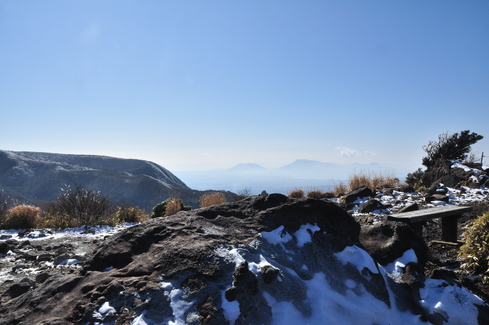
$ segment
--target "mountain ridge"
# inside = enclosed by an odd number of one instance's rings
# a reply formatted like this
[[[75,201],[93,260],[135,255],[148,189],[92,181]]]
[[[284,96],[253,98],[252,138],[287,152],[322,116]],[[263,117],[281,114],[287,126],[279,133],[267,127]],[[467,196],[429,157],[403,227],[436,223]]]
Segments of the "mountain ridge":
[[[59,195],[61,187],[65,184],[71,185],[76,184],[92,189],[99,190],[102,194],[107,195],[118,204],[128,203],[137,205],[149,209],[166,197],[177,191],[181,193],[192,191],[185,183],[167,169],[153,162],[135,159],[127,159],[104,156],[49,153],[44,152],[14,151],[0,150],[0,188],[9,195],[16,198],[44,202],[53,200]]]

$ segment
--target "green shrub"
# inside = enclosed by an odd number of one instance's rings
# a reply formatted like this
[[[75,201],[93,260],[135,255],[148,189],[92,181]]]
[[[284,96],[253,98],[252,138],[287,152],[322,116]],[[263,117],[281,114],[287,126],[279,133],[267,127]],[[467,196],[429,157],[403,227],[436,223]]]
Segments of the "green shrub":
[[[409,173],[407,174],[405,182],[409,185],[416,189],[420,188],[423,184],[423,182],[422,181],[425,173],[424,172],[421,168],[418,168],[417,170],[412,173]]]
[[[464,262],[461,266],[462,269],[472,274],[480,274],[485,282],[489,282],[489,212],[487,212],[470,223],[466,231],[464,232],[463,236],[465,240],[465,244],[461,246],[459,255],[464,258]]]
[[[6,219],[3,226],[6,229],[28,229],[37,228],[41,224],[42,220],[42,213],[41,209],[33,206],[25,205],[20,205],[12,208],[8,210],[6,215]]]

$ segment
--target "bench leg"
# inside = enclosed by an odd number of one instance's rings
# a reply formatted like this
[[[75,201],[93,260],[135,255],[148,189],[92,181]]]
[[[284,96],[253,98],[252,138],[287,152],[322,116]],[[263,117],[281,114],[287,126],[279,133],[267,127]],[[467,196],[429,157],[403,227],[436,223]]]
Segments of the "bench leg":
[[[423,222],[418,222],[414,223],[411,223],[409,224],[412,230],[418,235],[422,237],[423,237]]]
[[[457,222],[458,216],[451,216],[447,217],[443,217],[441,221],[442,241],[457,243],[457,236],[458,238],[457,229]]]

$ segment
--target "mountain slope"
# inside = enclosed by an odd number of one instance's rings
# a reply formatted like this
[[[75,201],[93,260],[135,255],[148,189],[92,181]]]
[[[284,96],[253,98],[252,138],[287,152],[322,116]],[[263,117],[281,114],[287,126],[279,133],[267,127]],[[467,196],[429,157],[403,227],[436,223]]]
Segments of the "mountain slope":
[[[124,203],[135,204],[146,208],[150,208],[160,201],[162,197],[167,197],[175,191],[190,191],[187,185],[166,169],[152,162],[134,159],[125,159],[102,156],[59,154],[52,153],[0,151],[0,186],[6,193],[15,197],[41,201],[52,201],[59,195],[61,187],[65,184],[71,185],[76,183],[87,188],[101,191],[103,195],[108,195],[116,203]]]

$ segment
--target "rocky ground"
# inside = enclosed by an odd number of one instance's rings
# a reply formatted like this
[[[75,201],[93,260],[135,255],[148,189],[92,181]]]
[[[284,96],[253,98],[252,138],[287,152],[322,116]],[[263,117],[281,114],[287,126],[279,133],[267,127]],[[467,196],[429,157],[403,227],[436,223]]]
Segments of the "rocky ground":
[[[62,231],[41,230],[5,231],[0,231],[0,301],[5,301],[18,296],[53,276],[77,273],[86,259],[91,256],[95,248],[109,237],[130,225],[126,224],[125,226],[115,227],[103,227],[71,229]]]
[[[92,257],[96,248],[101,246],[110,237],[131,225],[115,228],[84,228],[55,232],[47,230],[21,231],[0,231],[0,299],[2,303],[19,296],[41,284],[51,277],[70,274],[79,275],[84,261]],[[427,198],[428,194],[424,195],[407,190],[388,190],[381,192],[372,193],[368,196],[357,195],[356,199],[349,202],[344,198],[339,204],[343,206],[347,205],[350,213],[360,225],[364,226],[386,222],[388,213],[394,213],[413,205],[424,208],[447,204],[469,205],[473,207],[473,211],[462,216],[459,220],[459,239],[463,240],[462,234],[470,221],[485,212],[489,211],[489,191],[469,189],[457,190],[441,186],[435,190],[437,195],[435,200]],[[489,304],[489,286],[461,271],[460,266],[461,260],[458,256],[459,246],[434,242],[441,237],[440,226],[437,220],[425,224],[423,237],[431,252],[431,257],[425,266],[425,275],[431,278],[434,272],[438,273],[437,278],[443,278],[446,274],[449,281],[457,281],[461,283]],[[365,212],[367,206],[373,205],[378,207],[370,212]]]

